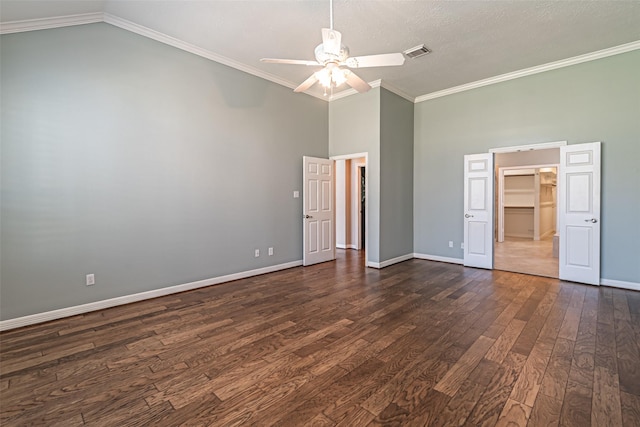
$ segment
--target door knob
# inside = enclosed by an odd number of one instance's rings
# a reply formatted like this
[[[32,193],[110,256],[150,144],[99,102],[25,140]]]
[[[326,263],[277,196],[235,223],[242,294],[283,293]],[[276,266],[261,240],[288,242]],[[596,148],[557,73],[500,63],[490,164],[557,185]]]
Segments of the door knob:
[[[585,222],[597,223],[598,221],[597,219],[593,218],[591,219],[585,219]]]
[[[475,216],[469,214],[465,214],[465,218],[471,218]]]
[[[308,215],[303,215],[303,218],[306,219],[312,218],[312,216]]]

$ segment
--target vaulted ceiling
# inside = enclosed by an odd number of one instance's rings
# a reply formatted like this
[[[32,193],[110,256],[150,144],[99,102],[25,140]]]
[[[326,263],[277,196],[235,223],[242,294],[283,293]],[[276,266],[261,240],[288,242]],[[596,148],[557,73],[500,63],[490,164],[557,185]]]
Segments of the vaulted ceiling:
[[[358,69],[357,74],[367,81],[382,80],[410,98],[417,97],[500,75],[634,42],[640,41],[640,1],[530,1],[522,0],[448,1],[334,0],[334,27],[342,33],[343,44],[348,46],[353,56],[399,52],[423,43],[433,52],[418,59],[407,59],[402,67]],[[329,0],[173,0],[35,1],[0,0],[0,18],[3,23],[88,13],[103,13],[156,31],[239,64],[244,69],[294,88],[315,70],[306,66],[294,66],[263,63],[258,60],[264,57],[305,59],[314,60],[313,50],[321,41],[320,29],[329,26]],[[322,96],[317,84],[309,92],[316,96]],[[340,86],[335,93],[349,88]]]

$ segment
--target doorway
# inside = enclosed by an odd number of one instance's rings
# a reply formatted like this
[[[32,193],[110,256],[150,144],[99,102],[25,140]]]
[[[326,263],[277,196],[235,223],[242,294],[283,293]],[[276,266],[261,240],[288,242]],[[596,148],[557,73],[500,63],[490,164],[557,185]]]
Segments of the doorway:
[[[360,247],[361,249],[365,247],[366,232],[365,231],[365,221],[366,213],[365,209],[366,205],[366,167],[364,166],[358,167],[360,174],[360,205],[359,203],[360,211],[359,219],[360,241]]]
[[[494,269],[555,278],[559,277],[557,202],[557,178],[559,159],[559,147],[541,150],[495,154],[496,184],[495,182],[496,232],[494,238]]]
[[[367,232],[367,219],[368,215],[367,208],[367,157],[365,153],[332,157],[335,162],[336,178],[335,184],[336,228],[336,248],[363,251],[366,258]]]
[[[464,256],[463,262],[464,266],[494,269],[494,243],[496,238],[494,216],[496,201],[494,194],[496,175],[494,160],[495,154],[535,151],[558,147],[560,158],[557,170],[558,182],[557,186],[558,196],[557,212],[558,222],[558,277],[563,280],[600,285],[600,184],[601,142],[581,143],[567,146],[566,141],[493,149],[486,153],[464,156],[464,238],[463,242]]]

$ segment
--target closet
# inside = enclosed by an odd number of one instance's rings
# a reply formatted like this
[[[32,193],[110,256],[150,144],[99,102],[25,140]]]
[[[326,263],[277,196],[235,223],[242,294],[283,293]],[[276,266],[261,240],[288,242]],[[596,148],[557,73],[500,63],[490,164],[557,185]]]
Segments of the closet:
[[[553,235],[557,229],[556,200],[556,176],[557,169],[553,167],[542,167],[540,168],[499,168],[499,179],[498,242],[503,242],[506,237],[540,240]]]

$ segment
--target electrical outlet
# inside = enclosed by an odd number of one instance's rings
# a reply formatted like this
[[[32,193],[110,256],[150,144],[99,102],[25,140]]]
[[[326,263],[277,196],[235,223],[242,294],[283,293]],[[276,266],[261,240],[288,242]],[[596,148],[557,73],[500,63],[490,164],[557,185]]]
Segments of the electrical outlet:
[[[95,284],[95,274],[87,274],[86,277],[86,286],[91,286]]]
[[[269,256],[273,256],[274,254],[274,252],[273,247],[269,247],[268,250],[268,254]]]
[[[255,257],[259,257],[260,255],[260,251],[259,249],[255,249],[255,253],[254,255]]]
[[[453,241],[449,241],[448,246],[449,244],[449,248],[453,248]]]
[[[461,249],[464,249],[464,242],[462,242],[461,245]]]
[[[299,191],[293,191],[293,197],[295,198],[299,198],[300,196],[300,195]]]

